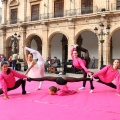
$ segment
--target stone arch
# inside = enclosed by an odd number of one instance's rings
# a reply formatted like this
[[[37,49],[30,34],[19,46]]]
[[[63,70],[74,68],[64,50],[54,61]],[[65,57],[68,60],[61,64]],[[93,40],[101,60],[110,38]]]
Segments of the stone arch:
[[[120,25],[115,25],[117,26],[112,27],[110,31],[109,38],[108,40],[110,41],[112,36],[116,31],[120,29]]]
[[[81,29],[83,30],[78,30],[80,31],[76,32],[75,37],[75,44],[77,40],[77,39],[82,32],[89,31],[94,33],[94,30],[88,29]],[[98,38],[97,35],[96,37]]]
[[[42,39],[39,35],[35,34],[31,34],[29,35],[28,35],[25,41],[25,45],[27,45],[28,47],[38,50],[42,55]]]
[[[60,31],[56,31],[52,33],[51,33],[48,38],[49,38],[48,41],[49,39],[48,43],[50,44],[51,41],[55,34],[59,34],[60,33],[66,36],[67,40],[69,40],[69,39],[68,35],[64,32]]]
[[[99,60],[98,51],[98,38],[94,32],[92,31],[94,30],[88,29],[83,29],[79,31],[78,31],[75,36],[75,44],[76,42],[79,46],[80,47],[87,49],[89,53],[91,59],[93,56],[96,58],[95,67],[98,67],[98,58]],[[85,52],[79,51],[79,55],[84,58],[85,58]],[[91,63],[88,65],[91,66]],[[89,59],[88,63],[90,61]]]
[[[119,47],[120,43],[119,37],[120,31],[120,24],[118,27],[117,25],[113,27],[112,26],[110,34],[108,38],[109,46],[110,50],[108,54],[110,55],[110,63],[112,63],[114,59],[120,59],[120,56],[118,51],[120,51],[120,45]]]
[[[7,59],[13,54],[13,41],[11,40],[11,36],[10,36],[6,39],[5,44],[5,55]],[[19,53],[19,42],[17,42],[17,46],[18,48],[17,49],[17,53]]]
[[[54,33],[50,34],[48,41],[49,39],[48,43],[50,47],[49,48],[50,54],[49,57],[50,55],[52,59],[55,55],[56,56],[62,61],[66,61],[68,58],[68,37],[66,33],[59,31],[55,31],[57,32],[52,32]]]
[[[19,0],[10,0],[9,2],[9,6],[15,6],[19,5]]]

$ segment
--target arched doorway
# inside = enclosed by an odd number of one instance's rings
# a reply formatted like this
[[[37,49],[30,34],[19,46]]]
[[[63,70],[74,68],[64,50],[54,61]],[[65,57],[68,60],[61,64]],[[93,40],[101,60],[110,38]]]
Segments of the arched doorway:
[[[91,59],[94,55],[95,59],[95,66],[97,69],[98,65],[98,38],[97,37],[93,32],[89,31],[84,31],[82,32],[81,32],[77,38],[77,41],[76,42],[79,46],[84,48],[88,50],[90,57]],[[85,52],[84,54],[84,52],[79,52],[79,55],[82,57],[84,57]],[[91,66],[91,62],[90,65],[88,66]]]
[[[5,49],[5,57],[8,59],[14,52],[14,42],[15,41],[11,40],[11,36],[6,40]],[[19,40],[17,43],[16,52],[19,53]]]
[[[53,59],[56,55],[57,58],[61,60],[61,62],[64,61],[66,61],[68,57],[68,42],[67,38],[64,34],[60,33],[56,33],[51,39],[50,42],[51,40],[51,59]]]
[[[112,63],[114,59],[120,59],[120,53],[119,55],[120,47],[120,29],[116,31],[115,31],[112,36],[110,40],[110,62]]]
[[[42,54],[42,42],[41,38],[37,35],[32,35],[28,37],[26,41],[26,45],[29,47],[38,51]],[[36,59],[36,56],[34,54],[34,59]]]

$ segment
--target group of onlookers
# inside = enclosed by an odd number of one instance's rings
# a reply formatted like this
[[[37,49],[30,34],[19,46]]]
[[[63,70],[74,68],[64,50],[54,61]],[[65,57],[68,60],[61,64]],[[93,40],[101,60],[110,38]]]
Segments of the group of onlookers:
[[[54,59],[51,59],[49,56],[45,63],[45,72],[52,72],[53,69],[55,73],[56,72],[58,67],[59,69],[61,66],[61,64],[60,59],[58,59],[55,55]]]

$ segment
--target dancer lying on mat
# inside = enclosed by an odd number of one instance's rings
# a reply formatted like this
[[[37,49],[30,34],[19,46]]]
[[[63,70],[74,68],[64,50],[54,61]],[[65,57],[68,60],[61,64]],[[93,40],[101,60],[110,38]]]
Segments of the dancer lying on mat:
[[[23,47],[25,50],[25,56],[28,66],[28,68],[25,74],[26,75],[29,77],[35,77],[33,78],[43,77],[44,75],[44,62],[42,57],[40,53],[37,51],[27,47],[23,46]],[[38,60],[37,61],[36,63],[33,59],[33,54],[35,54]],[[37,89],[35,90],[40,90],[42,86],[42,82],[41,81]],[[27,52],[28,51],[31,53],[27,54]]]
[[[97,80],[96,81],[106,85],[110,87],[115,88],[117,92],[117,95],[120,96],[120,74],[118,70],[118,68],[120,64],[119,60],[114,60],[113,65],[109,65],[105,66],[105,67],[96,73],[95,72],[92,76],[93,80]],[[116,79],[116,85],[111,82],[115,79]]]
[[[64,88],[61,89],[57,87],[53,86],[52,85],[49,89],[49,94],[54,95],[55,94],[59,95],[63,95],[70,94],[68,95],[76,93],[76,90],[68,90],[67,83],[68,82],[78,82],[86,80],[90,81],[92,79],[88,78],[80,78],[66,77],[59,77],[45,76],[47,77],[37,78],[27,78],[27,81],[30,81],[28,82],[33,81],[47,81],[56,82],[57,84],[62,86]]]
[[[77,44],[75,45],[76,44],[72,45],[72,48],[70,52],[71,53],[71,57],[73,61],[73,66],[81,70],[85,79],[87,76],[87,74],[91,76],[91,72],[87,69],[87,62],[89,58],[88,59],[89,55],[87,50],[83,48],[79,48],[82,52],[85,52],[86,57],[86,61],[79,57],[78,53],[78,45]],[[94,82],[90,81],[90,89],[91,87],[90,93],[92,93],[94,89],[93,83]],[[86,84],[86,81],[83,81],[83,87],[81,88],[78,89],[84,89]]]
[[[2,88],[0,88],[0,94],[3,94],[4,92],[4,99],[8,99],[9,98],[7,92],[11,90],[13,90],[17,88],[21,85],[22,87],[22,94],[26,94],[25,85],[25,80],[24,82],[23,78],[27,78],[25,75],[21,74],[10,68],[8,68],[8,63],[6,62],[2,62],[1,65],[0,80],[0,81]],[[20,78],[20,79],[16,81],[15,78],[15,77]]]

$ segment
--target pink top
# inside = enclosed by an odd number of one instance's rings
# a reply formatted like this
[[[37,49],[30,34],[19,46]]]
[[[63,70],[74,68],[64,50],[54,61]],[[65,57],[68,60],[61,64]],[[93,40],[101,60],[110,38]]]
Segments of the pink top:
[[[73,66],[74,66],[79,69],[84,69],[86,73],[87,73],[91,72],[85,67],[86,63],[86,61],[78,57],[76,58],[74,58],[73,54],[74,48],[72,48],[70,52],[71,52],[71,56],[73,61]]]
[[[8,69],[10,69],[10,73],[9,74],[3,73],[5,72],[0,72],[0,80],[2,88],[3,91],[6,96],[7,94],[7,88],[11,88],[15,86],[15,77],[20,78],[27,78],[25,75],[21,74],[10,68]]]
[[[113,81],[115,78],[116,80],[117,92],[120,93],[120,75],[118,70],[113,70],[111,65],[109,65],[105,67],[96,73],[91,76],[95,77],[99,77],[101,81],[106,82],[104,83],[109,83]]]
[[[112,82],[115,78],[119,78],[119,71],[118,70],[114,70],[113,71],[112,66],[109,65],[105,67],[99,71],[94,74],[93,73],[93,77],[97,77],[98,76],[103,82],[108,83]]]
[[[67,86],[65,85],[63,86],[62,87],[59,91],[58,90],[56,94],[60,96],[65,95],[71,95],[76,93],[76,91],[74,90],[69,90]]]

